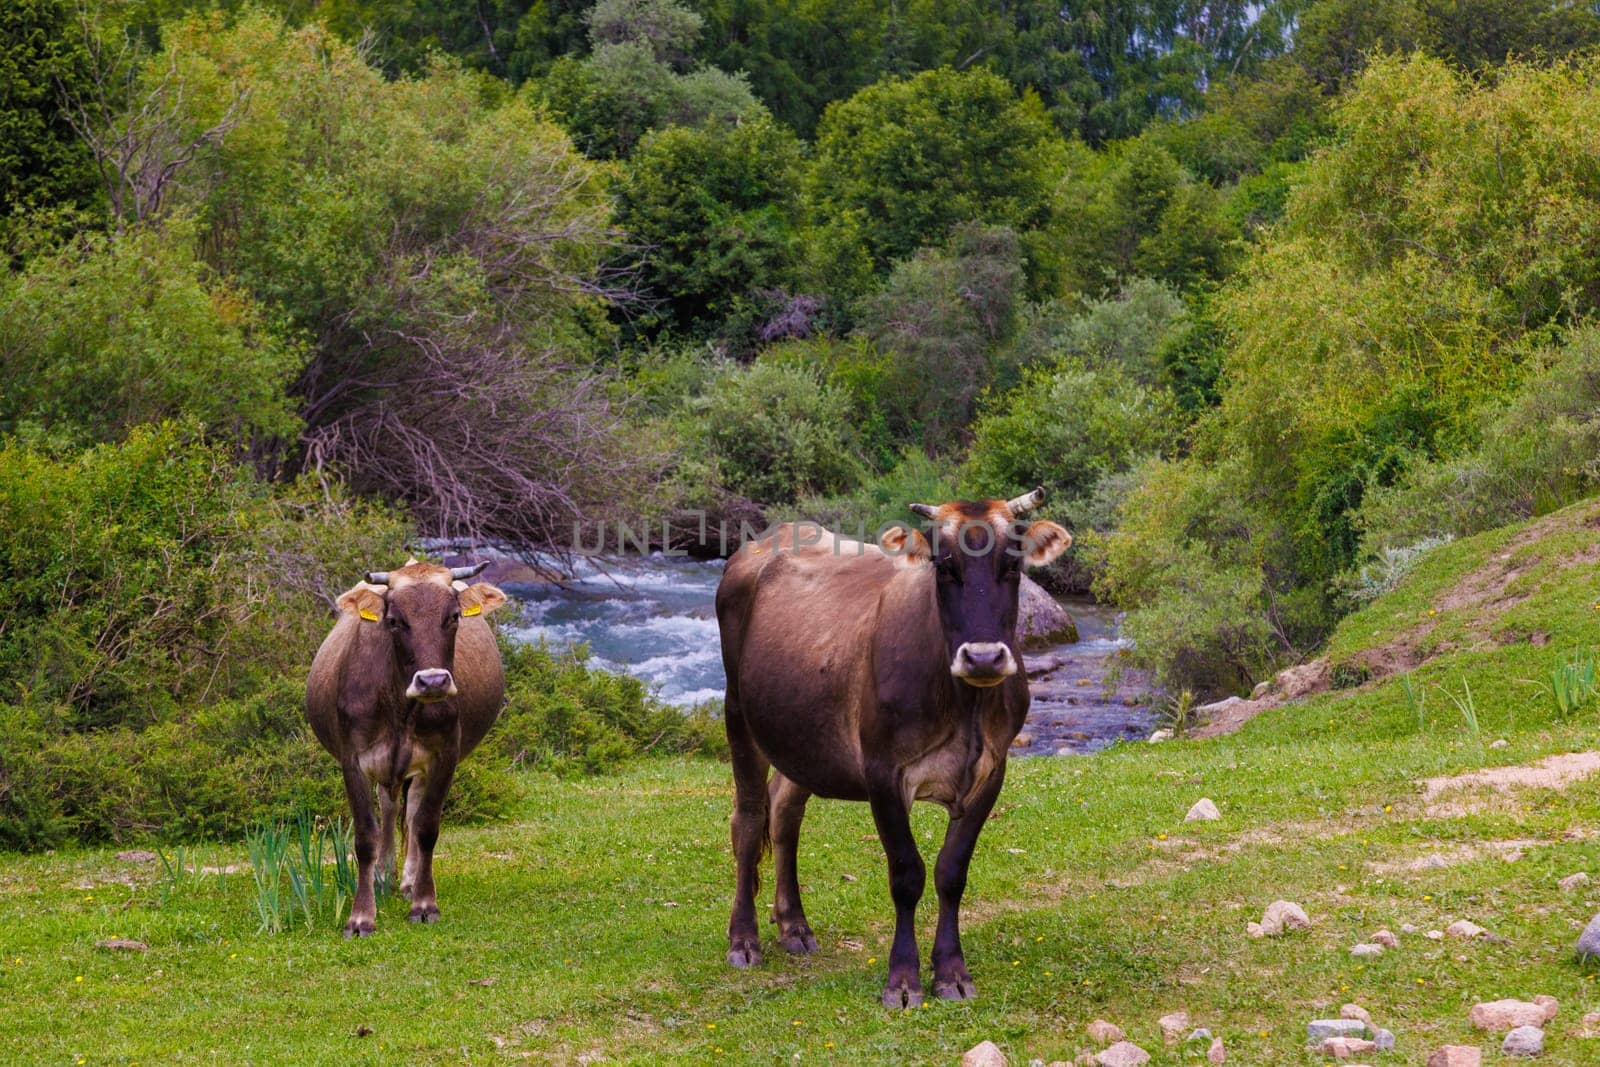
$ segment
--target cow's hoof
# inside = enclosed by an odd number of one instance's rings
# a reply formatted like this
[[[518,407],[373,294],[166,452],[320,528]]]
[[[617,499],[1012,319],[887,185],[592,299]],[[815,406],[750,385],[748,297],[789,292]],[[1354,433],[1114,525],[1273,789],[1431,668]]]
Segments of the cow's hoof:
[[[436,904],[415,904],[410,910],[408,917],[412,923],[433,923],[439,921],[440,913]]]
[[[921,1006],[924,998],[920,983],[915,980],[908,981],[891,979],[884,992],[882,1000],[884,1007],[891,1009],[908,1009]]]
[[[781,936],[780,944],[789,954],[807,954],[817,952],[819,948],[817,941],[809,927],[800,925],[792,928]]]
[[[375,932],[375,924],[373,919],[359,919],[352,917],[345,925],[343,929],[343,936],[348,939],[372,936]]]
[[[738,969],[748,969],[760,965],[762,958],[758,939],[752,938],[738,938],[732,940],[727,955],[728,964]]]
[[[935,979],[933,988],[934,994],[937,998],[945,1000],[960,1001],[973,999],[977,996],[975,984],[969,975],[961,975],[946,979]]]

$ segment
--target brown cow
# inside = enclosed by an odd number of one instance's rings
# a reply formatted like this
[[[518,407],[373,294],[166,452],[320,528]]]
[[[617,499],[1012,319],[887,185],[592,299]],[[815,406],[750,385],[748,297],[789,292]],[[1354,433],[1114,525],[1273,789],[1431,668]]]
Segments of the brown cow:
[[[1001,788],[1009,745],[1024,723],[1030,697],[1016,650],[1016,621],[1021,567],[1047,564],[1071,544],[1070,533],[1051,522],[1018,523],[1015,518],[1043,499],[1042,488],[1015,499],[911,506],[929,522],[932,539],[900,526],[883,535],[881,548],[787,526],[742,547],[728,563],[716,599],[727,683],[725,715],[736,786],[732,838],[737,869],[728,958],[735,967],[751,967],[762,959],[754,907],[762,845],[771,840],[776,881],[773,915],[783,947],[794,954],[818,948],[801,904],[795,859],[800,825],[809,796],[868,801],[886,856],[897,920],[883,1003],[903,1008],[922,1002],[922,990],[913,921],[926,876],[909,821],[910,805],[922,798],[946,807],[951,819],[934,873],[940,911],[931,960],[935,995],[967,1000],[976,993],[959,944],[958,911],[975,842]]]
[[[487,566],[449,568],[413,561],[395,572],[374,572],[336,600],[342,615],[316,654],[307,683],[307,717],[318,738],[339,763],[353,817],[359,884],[344,931],[346,938],[371,935],[375,927],[374,868],[393,878],[395,820],[404,802],[405,866],[399,889],[411,898],[410,921],[431,923],[440,917],[431,867],[444,801],[458,762],[480,742],[498,716],[504,700],[503,666],[493,634],[484,617],[507,601],[500,589],[486,583],[464,584]],[[381,805],[382,831],[372,809],[374,785]]]

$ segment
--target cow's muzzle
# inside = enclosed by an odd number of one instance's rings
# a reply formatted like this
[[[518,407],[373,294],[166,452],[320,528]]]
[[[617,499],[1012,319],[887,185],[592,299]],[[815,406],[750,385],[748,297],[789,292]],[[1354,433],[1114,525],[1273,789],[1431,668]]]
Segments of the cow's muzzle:
[[[459,693],[451,671],[443,669],[418,670],[413,676],[405,694],[408,698],[424,701],[432,701],[450,698]]]
[[[1018,665],[1008,645],[1000,642],[965,642],[957,649],[950,668],[952,675],[974,686],[985,687],[999,684],[1009,677],[1017,673]]]

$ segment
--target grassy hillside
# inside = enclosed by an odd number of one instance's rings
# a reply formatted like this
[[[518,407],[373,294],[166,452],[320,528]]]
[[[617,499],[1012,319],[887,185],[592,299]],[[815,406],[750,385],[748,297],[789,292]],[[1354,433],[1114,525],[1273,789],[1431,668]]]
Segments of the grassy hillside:
[[[1599,701],[1560,719],[1536,683],[1600,632],[1600,506],[1593,504],[1440,548],[1424,558],[1398,590],[1347,619],[1329,647],[1330,677],[1350,686],[1266,711],[1226,738],[1123,747],[1092,757],[1018,762],[973,865],[964,937],[980,1000],[888,1015],[877,1005],[891,920],[883,861],[865,806],[815,802],[802,844],[802,877],[822,953],[794,961],[769,942],[767,963],[753,973],[732,973],[722,961],[732,869],[725,835],[731,795],[726,768],[709,760],[649,761],[618,777],[576,783],[531,776],[521,817],[507,826],[445,830],[438,865],[442,924],[412,928],[398,899],[382,907],[377,938],[344,943],[330,925],[271,936],[256,934],[249,870],[163,894],[159,864],[120,861],[109,850],[7,857],[0,864],[1,981],[9,1006],[0,1023],[0,1061],[61,1063],[638,1061],[774,1063],[949,1062],[984,1037],[1002,1044],[1014,1062],[1073,1058],[1092,1019],[1110,1018],[1163,1063],[1199,1062],[1204,1050],[1163,1050],[1155,1019],[1180,1008],[1227,1041],[1232,1064],[1309,1064],[1304,1023],[1358,1001],[1398,1035],[1398,1049],[1373,1062],[1420,1064],[1439,1043],[1479,1044],[1497,1061],[1498,1039],[1472,1032],[1466,1014],[1475,1001],[1550,993],[1562,1002],[1541,1063],[1577,1065],[1600,1059],[1600,1039],[1574,1036],[1580,1014],[1600,1008],[1594,974],[1573,961],[1571,943],[1600,902],[1600,776],[1576,777],[1561,788],[1423,788],[1421,780],[1496,765],[1521,765],[1593,747]],[[1376,960],[1355,960],[1347,949],[1380,927],[1436,929],[1467,917],[1505,940],[1431,941],[1418,932]],[[1278,897],[1302,903],[1313,929],[1278,939],[1247,939],[1244,925]],[[1202,795],[1220,805],[1220,822],[1183,824],[1183,812]],[[943,815],[928,807],[916,823],[931,857]],[[1400,664],[1424,699],[1421,722],[1391,669]],[[1462,697],[1470,687],[1479,728],[1475,736],[1445,690]],[[109,937],[139,938],[149,951],[122,954],[95,947]],[[1598,881],[1568,893],[1557,880],[1587,870]],[[924,953],[934,912],[924,901]]]

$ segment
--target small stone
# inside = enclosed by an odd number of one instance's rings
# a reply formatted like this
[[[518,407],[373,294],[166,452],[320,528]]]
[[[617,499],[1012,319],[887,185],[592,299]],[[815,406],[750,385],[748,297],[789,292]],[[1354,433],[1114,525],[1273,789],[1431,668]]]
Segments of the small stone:
[[[1151,734],[1148,739],[1148,743],[1157,743],[1166,741],[1172,739],[1174,735],[1173,731],[1169,729],[1158,729]]]
[[[1452,923],[1446,928],[1446,934],[1459,939],[1468,940],[1478,938],[1486,932],[1484,928],[1470,921],[1462,919]]]
[[[1201,1027],[1194,1030],[1186,1037],[1186,1042],[1211,1041],[1213,1037],[1211,1031],[1207,1028]]]
[[[1375,1043],[1366,1039],[1340,1036],[1325,1039],[1318,1048],[1323,1055],[1331,1056],[1336,1059],[1349,1059],[1358,1054],[1375,1051]]]
[[[1537,1026],[1525,1025],[1511,1030],[1506,1036],[1502,1045],[1502,1053],[1509,1056],[1534,1057],[1541,1055],[1544,1049],[1544,1031]]]
[[[1495,1001],[1475,1004],[1470,1011],[1471,1023],[1478,1029],[1490,1032],[1502,1032],[1525,1026],[1542,1026],[1546,1018],[1544,1007],[1540,1004],[1513,999],[1502,999]]]
[[[1310,1021],[1307,1025],[1308,1044],[1317,1045],[1330,1038],[1337,1037],[1359,1038],[1364,1036],[1367,1031],[1367,1024],[1358,1019],[1339,1018]]]
[[[1349,950],[1351,955],[1356,958],[1363,959],[1375,958],[1382,955],[1385,950],[1382,945],[1374,943],[1358,943]]]
[[[137,940],[117,938],[96,941],[96,947],[114,951],[148,952],[149,947],[147,943]]]
[[[1162,1017],[1157,1021],[1162,1034],[1164,1044],[1169,1046],[1177,1044],[1190,1025],[1190,1020],[1187,1012],[1180,1011]]]
[[[1192,805],[1185,817],[1184,822],[1201,821],[1215,821],[1220,819],[1220,813],[1215,803],[1208,798],[1201,798]]]
[[[1074,1062],[1075,1067],[1097,1067],[1098,1062],[1095,1052],[1085,1050],[1079,1053]]]
[[[1095,1060],[1099,1067],[1140,1067],[1150,1061],[1150,1056],[1144,1049],[1130,1042],[1121,1041],[1098,1053]]]
[[[1213,1040],[1207,1052],[1207,1059],[1210,1064],[1219,1065],[1226,1063],[1227,1057],[1223,1040],[1219,1037]]]
[[[966,1052],[961,1059],[961,1067],[1007,1067],[1008,1061],[1003,1052],[991,1041],[985,1040]]]
[[[1369,941],[1383,946],[1386,948],[1399,948],[1399,940],[1397,936],[1387,929],[1379,929],[1370,936]]]
[[[1396,1036],[1392,1031],[1382,1028],[1378,1028],[1373,1031],[1373,1042],[1377,1051],[1384,1052],[1393,1050],[1396,1043]]]
[[[1253,921],[1247,922],[1246,932],[1248,937],[1254,939],[1259,939],[1265,936],[1265,930],[1261,924]]]
[[[1533,1003],[1538,1004],[1544,1011],[1546,1021],[1553,1020],[1559,1011],[1559,1001],[1554,997],[1547,994],[1538,994],[1533,999]]]
[[[1124,1040],[1125,1034],[1121,1028],[1103,1019],[1096,1019],[1087,1026],[1086,1033],[1090,1039],[1103,1046],[1111,1045]]]
[[[120,861],[134,863],[146,863],[155,861],[159,858],[156,852],[140,849],[117,851],[116,858]]]
[[[1584,1028],[1594,1030],[1600,1030],[1600,1012],[1590,1012],[1581,1017],[1581,1024]]]
[[[1567,892],[1573,891],[1587,884],[1591,880],[1587,872],[1577,872],[1559,880],[1559,888]]]
[[[1593,956],[1600,956],[1600,914],[1597,914],[1587,925],[1580,936],[1576,946],[1576,951],[1580,957]]]
[[[1477,1047],[1467,1046],[1452,1045],[1439,1048],[1430,1055],[1427,1061],[1427,1067],[1481,1067],[1481,1052]]]
[[[1370,1028],[1372,1023],[1371,1015],[1366,1009],[1355,1003],[1345,1003],[1340,1010],[1340,1018],[1350,1020],[1358,1020]]]
[[[1421,928],[1415,924],[1407,922],[1402,924],[1400,929],[1402,934],[1411,935],[1421,932]]]
[[[1437,854],[1432,854],[1422,861],[1422,867],[1425,869],[1442,869],[1448,866],[1444,858]]]
[[[1491,749],[1502,749],[1508,746],[1508,741],[1505,739],[1497,739],[1488,746]]]
[[[1265,910],[1261,923],[1264,934],[1268,936],[1277,936],[1289,930],[1308,929],[1311,924],[1308,916],[1301,906],[1292,902],[1280,900],[1272,903]]]
[[[1424,935],[1427,939],[1435,941],[1441,941],[1444,936],[1443,932],[1438,930],[1429,930]]]

